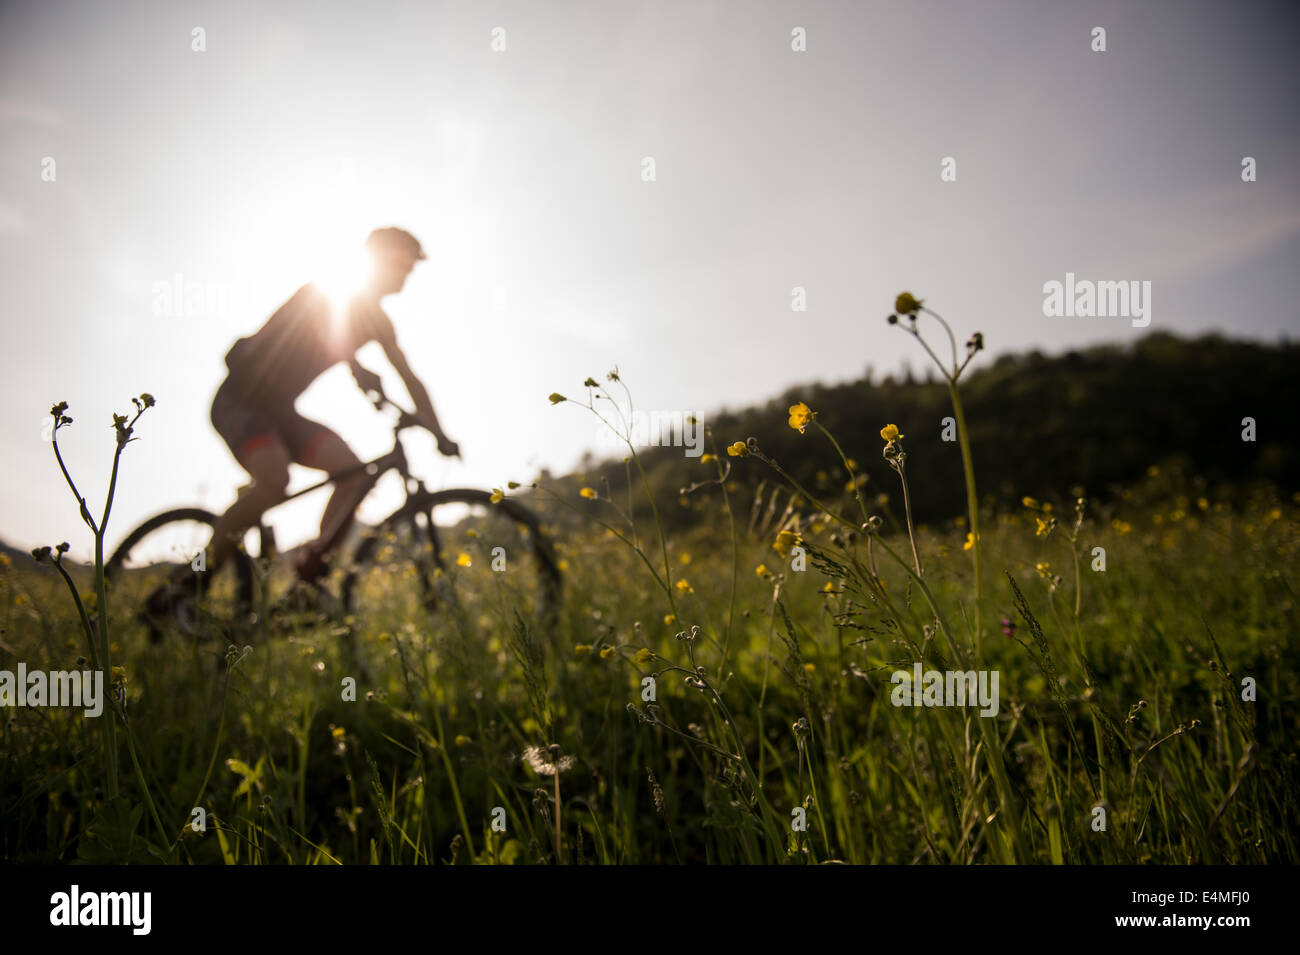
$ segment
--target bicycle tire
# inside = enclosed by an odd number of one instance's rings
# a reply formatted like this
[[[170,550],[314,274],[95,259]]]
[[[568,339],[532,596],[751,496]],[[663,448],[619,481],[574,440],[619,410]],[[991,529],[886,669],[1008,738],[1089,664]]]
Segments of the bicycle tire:
[[[170,510],[151,517],[132,530],[114,551],[105,565],[106,582],[119,576],[132,552],[146,537],[169,524],[191,522],[215,527],[218,516],[202,508],[189,507]],[[253,604],[254,573],[252,561],[246,553],[236,548],[231,557],[230,564],[235,574],[235,593],[238,611],[242,613],[252,612]]]
[[[482,506],[510,520],[523,535],[528,567],[525,573],[530,581],[535,579],[534,621],[548,626],[557,620],[562,596],[562,576],[550,542],[540,528],[540,521],[534,513],[508,498],[492,503],[491,492],[467,487],[415,494],[400,508],[377,526],[374,533],[365,536],[355,550],[341,589],[342,605],[348,614],[356,613],[359,579],[375,562],[388,533],[395,534],[404,529],[416,546],[416,552],[403,555],[415,565],[418,591],[426,609],[434,611],[438,605],[436,581],[438,568],[445,570],[443,536],[432,514],[439,508],[452,505]],[[419,527],[419,516],[425,517],[425,527]],[[426,540],[430,549],[423,551]]]

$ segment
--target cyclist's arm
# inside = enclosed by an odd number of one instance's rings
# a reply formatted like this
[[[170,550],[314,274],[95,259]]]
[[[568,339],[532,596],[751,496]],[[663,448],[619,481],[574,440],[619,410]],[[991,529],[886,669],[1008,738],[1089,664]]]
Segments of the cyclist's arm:
[[[395,331],[390,321],[384,316],[380,322],[379,332],[376,337],[382,347],[389,362],[401,378],[415,406],[415,413],[421,418],[428,430],[441,440],[447,438],[439,423],[427,391],[410,366],[396,339]]]
[[[349,359],[348,363],[358,387],[364,392],[374,392],[381,393],[381,379],[379,375],[360,365],[354,355]]]

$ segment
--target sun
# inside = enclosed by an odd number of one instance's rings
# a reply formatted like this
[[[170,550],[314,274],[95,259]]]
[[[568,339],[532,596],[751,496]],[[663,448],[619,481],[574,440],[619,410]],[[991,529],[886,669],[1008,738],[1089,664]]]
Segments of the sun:
[[[370,278],[371,270],[370,261],[361,243],[357,241],[335,241],[320,248],[316,255],[317,264],[311,269],[314,283],[329,297],[333,305],[340,307],[364,287]]]
[[[275,296],[286,282],[313,282],[340,305],[363,287],[369,276],[370,263],[363,242],[378,221],[377,208],[387,208],[384,196],[369,195],[358,189],[353,167],[345,165],[306,172],[290,185],[283,185],[254,203],[244,234],[244,267],[251,284]]]

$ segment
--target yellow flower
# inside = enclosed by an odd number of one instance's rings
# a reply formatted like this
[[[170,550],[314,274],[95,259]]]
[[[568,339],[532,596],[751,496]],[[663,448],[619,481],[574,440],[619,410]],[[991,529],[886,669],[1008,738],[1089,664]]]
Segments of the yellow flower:
[[[588,656],[592,650],[592,645],[579,644],[574,647],[575,656],[581,657]]]
[[[464,552],[461,552],[456,559],[457,565],[461,567],[467,567],[471,566],[472,562],[470,555]]]
[[[1032,509],[1037,509],[1039,506],[1039,502],[1034,498],[1030,496],[1026,496],[1022,498],[1022,505],[1027,508]]]
[[[1111,525],[1113,529],[1122,535],[1130,533],[1132,529],[1132,524],[1117,518],[1112,520]]]
[[[898,428],[895,424],[889,424],[880,430],[880,437],[888,443],[893,443],[905,437],[900,432]]]
[[[111,683],[115,685],[119,684],[123,684],[127,682],[126,670],[124,666],[116,665],[111,667]]]
[[[757,576],[762,577],[766,576],[769,572],[765,565],[766,564],[760,564],[755,568],[755,572]]]
[[[346,734],[344,727],[335,727],[330,731],[334,740],[339,741],[343,740]]]
[[[1036,537],[1045,537],[1050,533],[1051,527],[1047,521],[1042,518],[1036,518]]]
[[[809,662],[805,663],[803,668],[806,674],[810,675],[814,673],[816,669],[815,664]]]
[[[701,456],[701,463],[711,463],[717,461],[717,456],[711,453],[706,453]]]
[[[799,539],[797,535],[791,531],[787,530],[782,530],[777,536],[773,546],[783,557],[788,556],[792,548]]]
[[[491,503],[498,503],[505,497],[504,492],[498,488],[494,488],[490,498]]]
[[[727,447],[727,455],[735,457],[746,457],[749,453],[746,443],[742,441],[737,441]]]
[[[599,654],[601,659],[604,660],[608,659],[614,655],[616,651],[614,647],[605,647],[600,650]]]
[[[552,404],[557,404],[567,400],[564,396],[557,393],[553,393],[547,397]]]
[[[833,593],[835,592],[835,587],[832,582],[828,581],[823,588],[824,592]]]
[[[692,556],[688,553],[682,553],[679,557],[680,563],[684,565],[689,565],[692,561]]]
[[[463,734],[458,734],[454,740],[454,744],[459,747],[465,746],[471,744],[471,739]]]
[[[974,548],[975,541],[975,535],[970,532],[967,533],[965,542],[962,549],[968,551]]]
[[[1050,563],[1046,562],[1039,562],[1034,565],[1036,570],[1039,575],[1045,578],[1050,577],[1051,571]]]
[[[676,624],[677,618],[672,614],[668,614],[664,616],[664,621],[665,625],[671,626]]]
[[[584,487],[579,492],[580,496],[587,499],[596,499],[598,496],[598,492],[594,489],[590,487]]]
[[[816,415],[805,403],[800,402],[789,407],[789,426],[803,433],[808,425]]]
[[[917,299],[909,292],[903,292],[897,296],[895,304],[895,311],[899,314],[913,314],[919,310],[923,305],[923,301]]]
[[[683,579],[678,580],[675,584],[676,589],[684,593],[693,593],[693,589],[687,580]]]
[[[9,567],[11,564],[11,560],[8,555],[4,554],[0,554],[0,567]]]
[[[646,648],[642,648],[637,651],[635,658],[638,664],[644,664],[650,661],[654,656],[653,652]]]

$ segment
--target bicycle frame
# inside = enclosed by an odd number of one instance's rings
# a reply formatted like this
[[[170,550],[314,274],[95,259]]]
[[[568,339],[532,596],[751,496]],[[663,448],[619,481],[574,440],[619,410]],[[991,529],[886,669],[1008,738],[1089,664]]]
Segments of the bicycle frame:
[[[364,474],[369,478],[359,489],[355,499],[347,509],[342,511],[336,527],[330,529],[328,535],[323,535],[323,553],[330,553],[339,542],[338,538],[349,523],[355,510],[369,494],[382,476],[391,470],[396,470],[403,478],[404,489],[409,499],[412,493],[410,482],[415,480],[418,490],[424,490],[424,483],[410,474],[406,457],[399,434],[407,428],[420,426],[420,422],[411,413],[389,401],[381,392],[374,404],[381,411],[386,404],[399,412],[399,418],[394,427],[394,446],[392,450],[374,459],[331,474],[316,483],[290,494],[267,510],[267,512],[322,488],[337,484],[352,477]],[[267,539],[267,530],[260,519],[258,525],[264,543]]]

